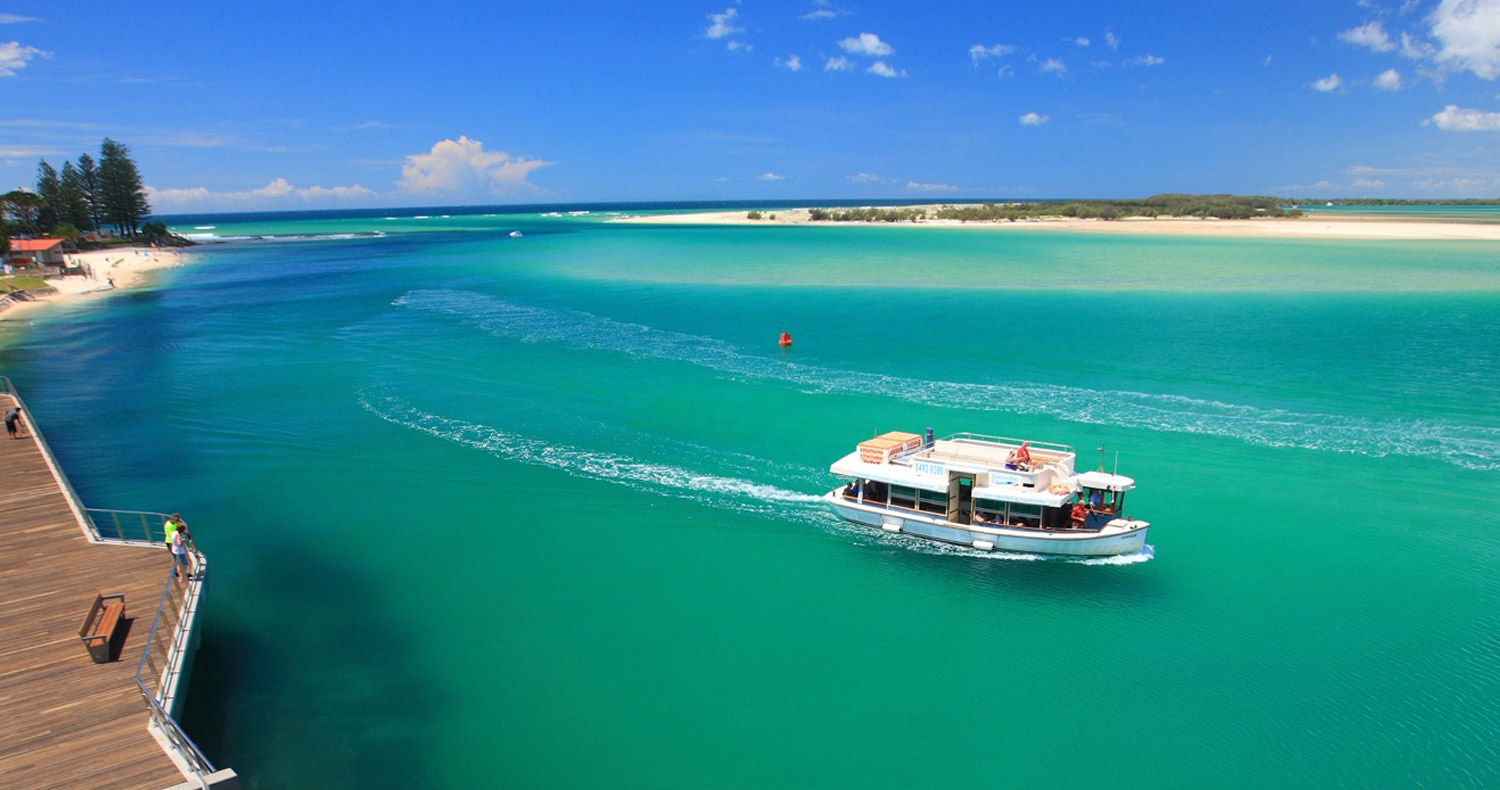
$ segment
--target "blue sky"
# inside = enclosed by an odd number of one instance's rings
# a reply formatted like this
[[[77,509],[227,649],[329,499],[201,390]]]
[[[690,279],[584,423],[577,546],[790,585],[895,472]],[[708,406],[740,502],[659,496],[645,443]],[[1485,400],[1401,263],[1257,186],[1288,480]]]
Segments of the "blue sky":
[[[918,203],[960,198],[1135,197],[1170,191],[1310,196],[1500,197],[1500,0],[1197,2],[844,2],[840,0],[669,0],[653,3],[443,1],[385,10],[369,3],[266,0],[257,4],[21,2],[0,6],[0,189],[33,185],[40,157],[57,166],[111,137],[131,147],[159,212],[635,200],[909,198]]]

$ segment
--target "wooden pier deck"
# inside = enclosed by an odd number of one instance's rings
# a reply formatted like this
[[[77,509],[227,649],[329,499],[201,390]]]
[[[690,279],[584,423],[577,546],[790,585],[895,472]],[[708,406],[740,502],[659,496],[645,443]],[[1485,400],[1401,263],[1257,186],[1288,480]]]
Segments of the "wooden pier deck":
[[[181,784],[183,777],[148,730],[149,715],[134,678],[171,563],[166,549],[92,543],[84,534],[31,434],[28,414],[20,441],[0,436],[0,603],[0,788],[107,788],[160,790]],[[96,594],[124,593],[129,621],[117,661],[94,664],[77,634]],[[11,408],[12,398],[0,394],[0,413]]]

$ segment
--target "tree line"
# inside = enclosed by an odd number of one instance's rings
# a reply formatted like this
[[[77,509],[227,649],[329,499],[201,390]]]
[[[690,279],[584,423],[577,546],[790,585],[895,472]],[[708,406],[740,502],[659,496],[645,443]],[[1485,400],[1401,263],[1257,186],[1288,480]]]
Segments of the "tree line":
[[[897,208],[811,209],[810,221],[912,222],[930,219],[957,220],[967,222],[993,222],[1056,217],[1113,220],[1129,217],[1191,217],[1229,219],[1300,216],[1301,210],[1285,207],[1288,202],[1280,198],[1262,196],[1206,195],[1174,194],[1159,195],[1137,200],[1084,200],[943,205],[929,209],[918,207]]]
[[[0,249],[8,249],[8,239],[13,236],[54,237],[75,241],[87,234],[105,232],[132,239],[156,240],[166,235],[165,223],[147,221],[151,210],[138,168],[126,145],[105,137],[97,161],[85,152],[75,161],[64,161],[60,171],[43,159],[39,163],[35,191],[17,189],[0,196],[0,213],[6,221],[0,223]]]

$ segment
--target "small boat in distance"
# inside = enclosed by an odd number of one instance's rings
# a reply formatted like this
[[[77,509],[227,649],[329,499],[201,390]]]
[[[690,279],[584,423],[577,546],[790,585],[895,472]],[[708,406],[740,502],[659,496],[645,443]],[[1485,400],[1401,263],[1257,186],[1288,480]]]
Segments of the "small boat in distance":
[[[892,431],[858,444],[856,450],[832,464],[829,471],[849,482],[824,496],[838,516],[856,524],[974,548],[1070,556],[1111,556],[1142,551],[1150,523],[1121,515],[1125,493],[1134,488],[1134,479],[1100,470],[1074,473],[1076,454],[1070,446],[961,432],[935,441],[930,428],[924,436]]]
[[[523,237],[523,233],[518,230],[512,230],[508,235],[512,238],[519,238]]]

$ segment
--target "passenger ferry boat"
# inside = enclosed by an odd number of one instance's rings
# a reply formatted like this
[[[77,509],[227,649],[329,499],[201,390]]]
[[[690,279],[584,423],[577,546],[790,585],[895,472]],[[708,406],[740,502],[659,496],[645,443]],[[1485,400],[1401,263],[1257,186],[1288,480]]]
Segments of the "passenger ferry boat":
[[[847,521],[876,528],[980,549],[1076,556],[1110,556],[1142,551],[1150,523],[1122,516],[1125,493],[1134,488],[1134,479],[1100,470],[1075,473],[1076,452],[1069,446],[961,432],[935,441],[929,428],[925,436],[893,431],[860,443],[855,451],[831,464],[831,473],[850,482],[824,495],[836,513]]]

